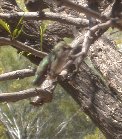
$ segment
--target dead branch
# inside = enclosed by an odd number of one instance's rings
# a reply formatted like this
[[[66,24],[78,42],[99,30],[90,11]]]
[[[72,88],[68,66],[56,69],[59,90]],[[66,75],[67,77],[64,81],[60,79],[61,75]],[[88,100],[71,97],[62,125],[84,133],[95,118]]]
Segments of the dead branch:
[[[82,51],[74,56],[71,57],[77,57],[81,56],[81,59],[87,55],[89,48],[93,42],[93,38],[95,35],[96,31],[99,31],[99,29],[110,28],[108,27],[112,25],[112,23],[111,20],[108,21],[104,23],[99,24],[94,26],[90,29],[88,31],[85,35],[84,40],[82,46]]]
[[[68,7],[72,8],[77,11],[80,12],[84,13],[85,14],[88,16],[90,16],[97,19],[101,20],[103,22],[107,22],[105,21],[110,20],[112,19],[108,16],[103,15],[91,9],[89,9],[80,5],[78,5],[74,3],[69,0],[62,0],[62,2],[61,0],[62,4]],[[115,27],[121,30],[122,30],[122,25],[115,22],[113,22],[113,27]]]
[[[96,12],[93,10],[85,7],[77,4],[73,2],[72,2],[69,0],[61,0],[61,3],[66,6],[71,8],[79,12],[86,14],[88,16],[90,16],[98,19],[102,21],[105,21],[109,19],[107,17],[100,14],[101,13]]]
[[[15,102],[21,100],[26,99],[37,96],[40,96],[45,98],[48,99],[52,98],[52,93],[51,95],[48,91],[41,89],[43,88],[33,88],[29,89],[17,92],[8,93],[4,93],[0,94],[0,102]]]
[[[27,77],[34,76],[35,72],[35,70],[31,69],[21,69],[23,70],[18,70],[6,73],[0,75],[0,81],[10,80],[17,79],[22,79]]]
[[[43,13],[35,12],[18,12],[14,13],[0,13],[0,18],[3,19],[7,20],[12,19],[21,19],[19,18],[24,17],[23,21],[24,20],[46,20],[59,21],[61,23],[69,24],[77,26],[85,27],[88,26],[88,21],[87,19],[83,19],[70,16],[66,14],[55,13],[51,12],[41,12]]]
[[[92,43],[94,43],[103,33],[103,31],[101,35],[97,34],[96,36],[95,34],[97,30],[99,32],[100,29],[105,30],[103,29],[107,30],[105,29],[109,28],[110,24],[111,26],[112,24],[111,20],[108,21],[104,23],[99,24],[94,26],[90,29],[89,29],[85,35],[85,37],[84,37],[81,35],[80,35],[72,41],[71,46],[71,48],[73,48],[71,52],[70,51],[70,55],[69,59],[70,59],[66,64],[64,67],[64,69],[67,69],[75,60],[77,64],[76,65],[76,69],[77,71],[79,67],[82,62],[87,55],[89,49]],[[77,46],[78,48],[80,43],[81,45],[80,44],[81,48],[81,51],[74,55],[73,54],[74,52],[77,48]]]

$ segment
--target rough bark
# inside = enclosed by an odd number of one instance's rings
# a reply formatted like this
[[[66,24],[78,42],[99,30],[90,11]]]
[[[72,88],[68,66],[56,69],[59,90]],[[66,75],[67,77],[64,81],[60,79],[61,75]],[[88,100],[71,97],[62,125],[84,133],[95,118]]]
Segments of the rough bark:
[[[59,82],[67,91],[74,99],[84,111],[93,121],[100,129],[103,132],[107,139],[121,139],[122,137],[122,87],[121,83],[122,77],[122,54],[119,53],[114,47],[114,45],[111,45],[110,40],[106,41],[105,38],[100,38],[100,39],[96,41],[96,43],[92,45],[89,54],[90,62],[89,64],[87,60],[81,64],[79,71],[79,72],[73,79],[67,81],[63,81],[59,78]],[[65,35],[69,37],[73,37],[72,29],[70,25],[60,24],[56,22],[56,23],[51,24],[48,28],[44,37],[44,43],[43,41],[44,51],[48,53],[55,43],[62,39]],[[39,35],[37,31],[39,26],[39,22],[35,21],[34,22],[28,21],[27,20],[24,24],[24,32],[27,32],[32,33],[33,37],[32,37],[26,34],[28,33],[24,33],[17,39],[22,42],[26,42],[27,41],[30,46],[34,46],[36,42],[37,49],[39,49]],[[41,59],[36,57],[32,56],[26,58],[30,58],[30,59],[33,63],[38,64]],[[0,32],[0,37],[7,37],[7,34],[6,34],[3,29],[1,34]],[[15,3],[9,2],[9,0],[2,0],[5,2],[13,4],[14,8],[14,10],[16,6]],[[16,22],[10,21],[8,22],[13,26],[14,26]],[[5,6],[1,5],[2,9],[6,9]],[[35,32],[32,30],[34,28]]]
[[[74,99],[83,109],[100,129],[105,135],[107,139],[121,139],[122,137],[122,103],[121,94],[122,96],[121,87],[121,82],[122,76],[121,72],[122,62],[120,64],[120,59],[122,55],[109,45],[100,40],[99,39],[97,43],[96,41],[96,45],[93,45],[90,52],[91,54],[92,60],[94,61],[93,65],[98,67],[101,73],[99,74],[103,75],[106,80],[100,79],[100,76],[96,75],[94,74],[96,74],[95,70],[91,70],[88,65],[85,64],[85,63],[81,65],[79,73],[76,78],[72,78],[74,82],[65,82],[61,82],[61,84]],[[118,64],[114,62],[118,62],[116,60],[119,59]],[[105,73],[110,73],[108,74]]]

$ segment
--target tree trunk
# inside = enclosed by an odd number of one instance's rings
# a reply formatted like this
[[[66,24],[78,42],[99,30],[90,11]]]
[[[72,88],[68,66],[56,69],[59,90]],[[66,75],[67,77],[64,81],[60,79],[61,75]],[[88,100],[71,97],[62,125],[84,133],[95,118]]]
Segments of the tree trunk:
[[[101,73],[97,73],[95,69],[91,65],[91,64],[82,63],[78,75],[70,82],[60,82],[61,84],[74,99],[81,107],[84,111],[93,121],[100,129],[103,132],[107,139],[121,139],[122,137],[122,94],[121,90],[122,86],[121,87],[122,72],[121,67],[122,69],[122,64],[121,57],[122,55],[109,45],[105,43],[102,39],[99,39],[92,47],[90,53],[91,59],[93,62],[94,66],[99,68],[99,72]],[[100,78],[101,76],[102,74],[102,78]]]

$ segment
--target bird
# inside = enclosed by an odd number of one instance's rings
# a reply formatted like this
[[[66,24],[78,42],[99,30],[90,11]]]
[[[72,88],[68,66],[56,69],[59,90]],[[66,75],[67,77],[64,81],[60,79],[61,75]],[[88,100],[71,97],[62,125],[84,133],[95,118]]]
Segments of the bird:
[[[69,51],[71,50],[70,46],[65,43],[64,41],[61,41],[55,45],[54,48],[50,54],[43,58],[43,59],[40,63],[35,74],[35,78],[33,82],[33,84],[37,86],[41,86],[44,82],[47,77],[49,78],[48,81],[49,82],[50,82],[52,86],[52,84],[55,80],[58,74],[62,71],[68,57]],[[46,99],[40,96],[38,96],[34,98],[30,103],[35,106],[40,106],[47,102],[47,101],[44,100]],[[49,85],[47,88],[44,89],[48,89]],[[51,86],[50,86],[51,88],[53,87]]]
[[[35,74],[35,79],[33,81],[33,85],[40,86],[42,84],[46,77],[47,73],[49,73],[49,75],[47,75],[51,78],[49,79],[55,79],[58,74],[61,74],[59,73],[63,70],[63,66],[65,65],[67,57],[68,57],[68,54],[70,50],[70,46],[65,43],[64,41],[61,41],[55,45],[54,48],[51,53],[50,53],[46,56],[45,56],[38,66]]]
[[[64,65],[65,65],[68,58],[68,55],[71,49],[70,45],[66,44],[66,42],[62,41],[60,41],[54,48],[54,52],[53,52],[55,56],[55,58],[51,64],[50,71],[50,76],[51,78],[55,78],[56,76],[60,74],[64,67]]]
[[[52,53],[48,54],[46,57],[45,56],[39,64],[36,71],[34,80],[33,81],[33,85],[38,86],[40,86],[42,84],[46,77],[45,74],[46,76],[49,67],[49,63],[51,63],[53,58],[53,56]]]

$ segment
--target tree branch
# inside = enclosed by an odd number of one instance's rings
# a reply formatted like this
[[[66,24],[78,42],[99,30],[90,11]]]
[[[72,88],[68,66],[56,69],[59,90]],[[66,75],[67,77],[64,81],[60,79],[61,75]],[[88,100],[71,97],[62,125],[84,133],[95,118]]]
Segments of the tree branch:
[[[93,42],[93,41],[95,38],[95,32],[101,30],[99,29],[109,28],[107,27],[111,26],[112,23],[110,19],[109,21],[108,21],[104,23],[99,24],[94,26],[90,29],[88,31],[85,35],[85,36],[82,46],[82,51],[75,55],[74,57],[79,57],[80,55],[81,58],[81,62],[83,59],[87,54],[90,47]]]
[[[14,46],[18,49],[23,51],[28,52],[38,57],[42,58],[47,55],[47,53],[39,51],[33,48],[28,46],[28,45],[23,44],[23,43],[16,40],[11,40],[10,38],[0,37],[0,46],[3,45],[10,45]]]
[[[26,99],[37,96],[40,96],[45,98],[48,99],[52,98],[52,94],[47,91],[42,89],[43,88],[32,88],[30,89],[29,89],[17,92],[8,93],[4,93],[0,94],[0,102],[15,102],[21,100]]]
[[[104,23],[99,24],[94,26],[90,29],[89,29],[85,35],[85,37],[81,35],[80,35],[73,40],[71,44],[71,48],[73,48],[70,53],[69,56],[69,61],[65,64],[64,69],[64,70],[70,67],[70,66],[74,61],[76,64],[76,70],[77,72],[80,65],[84,59],[87,55],[89,49],[92,43],[94,43],[102,34],[99,32],[100,30],[100,29],[105,30],[112,24],[111,20],[110,20]],[[73,55],[73,54],[78,47],[82,47],[81,48],[80,52],[77,53]],[[95,34],[97,30],[99,33],[96,35]],[[104,30],[103,32],[101,31],[103,34]],[[65,75],[67,73],[66,71]],[[99,34],[100,33],[100,36]],[[80,44],[82,45],[79,45]]]
[[[61,0],[62,4],[75,10],[79,12],[83,13],[87,15],[98,19],[102,21],[105,21],[109,19],[105,16],[104,16],[97,12],[91,9],[85,7],[77,4],[73,2],[72,2],[69,0]]]
[[[62,4],[75,10],[79,12],[81,12],[91,17],[96,18],[102,21],[102,22],[106,22],[107,20],[111,20],[111,19],[108,15],[108,17],[97,12],[91,9],[84,7],[80,5],[76,5],[78,4],[72,2],[69,0],[61,0]],[[122,25],[115,22],[116,23],[113,22],[112,26],[117,28],[121,30],[122,30]]]
[[[0,81],[10,80],[15,79],[19,79],[17,78],[22,79],[26,77],[34,76],[35,72],[35,70],[29,69],[21,69],[23,70],[18,70],[6,73],[0,75]]]
[[[40,12],[42,13],[36,12],[18,12],[14,13],[0,13],[0,18],[3,19],[7,20],[14,19],[18,19],[16,18],[21,19],[19,18],[24,17],[23,21],[24,20],[46,20],[59,21],[61,23],[71,24],[72,25],[84,27],[88,26],[88,20],[86,19],[77,18],[70,16],[66,14],[62,14],[50,12]]]

